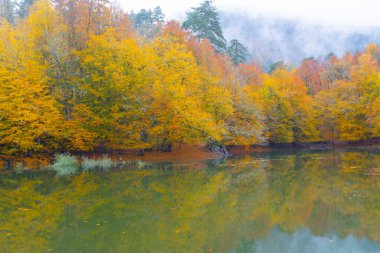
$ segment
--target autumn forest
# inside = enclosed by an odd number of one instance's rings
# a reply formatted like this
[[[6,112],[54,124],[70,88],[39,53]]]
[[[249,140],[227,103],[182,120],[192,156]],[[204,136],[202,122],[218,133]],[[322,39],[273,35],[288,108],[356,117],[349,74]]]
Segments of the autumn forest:
[[[169,151],[183,144],[194,144],[208,146],[242,145],[328,141],[349,141],[366,140],[380,136],[380,47],[373,44],[354,54],[347,53],[342,58],[330,53],[327,57],[304,59],[301,65],[294,69],[282,62],[274,63],[269,70],[250,60],[247,48],[237,40],[226,42],[219,21],[219,14],[211,1],[206,1],[190,10],[185,21],[181,23],[175,20],[167,21],[160,8],[132,13],[127,13],[115,3],[111,3],[106,0],[24,0],[21,4],[7,0],[3,0],[1,5],[0,42],[0,152],[10,154],[90,151],[100,147],[109,150],[146,150]]]

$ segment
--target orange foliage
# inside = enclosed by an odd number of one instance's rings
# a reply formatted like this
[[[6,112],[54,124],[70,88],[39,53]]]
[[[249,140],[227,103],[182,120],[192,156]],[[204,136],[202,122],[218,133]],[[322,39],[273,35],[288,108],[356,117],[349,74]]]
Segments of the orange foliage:
[[[289,71],[285,65],[267,74],[260,65],[254,63],[235,66],[227,55],[216,52],[209,40],[197,38],[192,34],[183,30],[177,21],[153,23],[145,37],[134,30],[134,19],[116,5],[104,0],[55,0],[53,5],[49,0],[39,0],[31,7],[29,16],[14,25],[1,21],[0,28],[0,146],[3,152],[53,152],[58,150],[85,151],[91,150],[100,145],[112,149],[136,149],[155,148],[161,150],[170,150],[173,144],[191,144],[196,143],[214,145],[234,144],[247,145],[269,142],[297,142],[321,140],[346,141],[365,139],[380,136],[379,104],[380,98],[380,48],[372,43],[365,50],[354,55],[346,54],[341,58],[333,55],[324,60],[307,59],[297,68]]]

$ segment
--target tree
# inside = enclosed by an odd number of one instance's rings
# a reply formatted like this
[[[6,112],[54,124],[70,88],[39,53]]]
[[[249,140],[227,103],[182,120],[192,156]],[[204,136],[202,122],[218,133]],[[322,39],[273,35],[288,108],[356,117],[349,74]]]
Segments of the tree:
[[[283,70],[287,69],[287,68],[286,64],[282,61],[277,61],[279,62],[276,62],[270,65],[269,68],[268,73],[271,74],[275,72],[277,70]]]
[[[370,130],[371,136],[372,137],[379,137],[380,135],[380,96],[373,101],[367,110],[367,122]],[[380,88],[380,84],[378,87]]]
[[[233,97],[233,114],[226,119],[228,131],[228,135],[226,139],[226,143],[231,145],[243,145],[247,146],[251,145],[265,142],[264,133],[264,118],[262,114],[262,108],[258,101],[257,93],[251,93],[251,89],[244,89],[237,92],[236,91]]]
[[[14,18],[15,7],[15,3],[11,0],[0,0],[0,17],[3,17],[7,22],[12,23],[15,21]]]
[[[320,75],[320,71],[321,67],[319,62],[313,58],[309,58],[304,60],[300,67],[296,70],[296,74],[303,79],[308,90],[308,94],[315,94],[321,90],[322,88]]]
[[[2,25],[0,31],[0,116],[0,146],[5,147],[5,152],[16,153],[23,153],[31,151],[53,151],[57,149],[58,141],[61,135],[60,130],[63,118],[57,109],[57,105],[53,98],[49,93],[47,84],[46,69],[46,65],[40,63],[40,56],[36,50],[36,46],[22,27],[13,28],[8,25]]]
[[[244,86],[248,85],[252,87],[252,86],[256,86],[258,88],[262,83],[262,75],[264,71],[263,70],[261,66],[254,64],[240,64],[238,67],[238,72],[237,74],[240,81],[240,85]]]
[[[378,64],[376,58],[376,48],[370,46],[367,52],[357,54],[354,59],[349,62],[350,66],[346,60],[342,60],[335,57],[330,58],[326,65],[322,77],[330,84],[315,96],[314,101],[316,108],[318,126],[322,140],[357,141],[379,136],[378,118],[378,111],[380,88],[380,81],[378,71]]]
[[[47,64],[49,67],[46,72],[48,79],[48,83],[51,93],[60,104],[66,119],[70,119],[70,114],[75,104],[76,94],[78,93],[77,80],[78,65],[77,58],[71,52],[67,35],[67,27],[58,11],[53,8],[49,1],[37,1],[30,9],[30,15],[25,19],[27,26],[26,30],[31,42],[36,45],[35,51],[40,55],[41,64]]]
[[[91,131],[96,133],[98,142],[103,143],[107,148],[121,149],[132,148],[137,149],[149,147],[145,136],[146,130],[151,124],[149,120],[148,113],[150,106],[150,96],[148,95],[151,90],[146,78],[150,76],[146,71],[152,67],[148,65],[148,54],[150,50],[144,51],[133,38],[126,39],[117,37],[114,28],[109,28],[107,32],[101,35],[92,35],[88,41],[87,48],[81,51],[79,55],[81,60],[82,76],[81,90],[82,96],[79,100],[92,115],[96,115],[97,123],[93,124],[86,123]]]
[[[233,40],[231,40],[227,48],[227,53],[235,65],[238,65],[242,63],[246,63],[248,55],[249,55],[248,50],[248,48],[246,47],[237,40],[235,39]]]
[[[193,11],[187,13],[187,18],[183,24],[183,28],[188,30],[195,34],[196,38],[203,39],[207,38],[212,44],[215,50],[219,53],[224,53],[226,49],[226,43],[220,23],[219,13],[217,12],[216,7],[212,5],[212,0],[206,0],[198,7],[192,9]]]
[[[149,114],[153,121],[153,125],[149,132],[157,141],[157,148],[162,151],[170,151],[174,143],[201,143],[208,138],[219,139],[221,138],[219,130],[211,114],[204,110],[204,105],[201,99],[202,95],[201,82],[201,70],[197,65],[194,58],[185,45],[179,43],[169,35],[165,35],[156,39],[152,45],[152,47],[156,55],[154,59],[154,77],[152,93],[153,102]]]
[[[336,85],[338,85],[337,94],[338,92],[337,105],[338,114],[337,121],[337,126],[338,136],[340,140],[345,141],[352,141],[365,140],[368,138],[369,134],[365,119],[366,115],[366,106],[360,101],[360,97],[352,93],[353,89],[356,89],[352,85],[352,83],[341,82]]]
[[[17,13],[19,17],[20,18],[22,19],[28,16],[29,12],[29,8],[33,5],[34,1],[35,0],[23,0],[19,3],[18,4],[18,8]]]
[[[92,33],[97,34],[103,34],[112,24],[112,9],[111,11],[109,0],[54,0],[55,9],[59,12],[68,28],[68,35],[70,48],[79,49],[83,48]]]
[[[179,22],[175,21],[176,20],[172,20],[167,22],[165,27],[163,30],[163,35],[169,35],[177,40],[181,43],[186,43],[188,42],[189,34],[184,30],[182,28]]]
[[[136,32],[134,26],[133,21],[129,16],[128,14],[124,12],[121,6],[116,2],[114,2],[111,6],[111,26],[115,28],[116,32],[119,37],[129,38],[136,35]]]
[[[286,142],[284,143],[307,141],[311,141],[317,139],[317,132],[315,127],[314,114],[312,108],[311,98],[306,95],[306,88],[303,81],[293,73],[282,69],[278,69],[271,75],[267,75],[264,79],[264,86],[259,91],[263,105],[265,114],[266,133],[266,137],[271,143]]]
[[[153,13],[153,20],[157,23],[159,23],[164,24],[165,20],[163,19],[165,19],[165,15],[164,15],[160,6],[158,6],[154,8]]]
[[[340,80],[348,81],[350,79],[349,66],[347,63],[342,60],[338,59],[337,57],[332,54],[327,59],[322,65],[321,68],[320,76],[322,87],[320,88],[325,89],[329,89],[336,85],[336,82]]]
[[[152,39],[160,33],[161,28],[164,23],[164,20],[165,16],[162,12],[161,8],[159,6],[155,7],[153,11],[151,9],[145,10],[147,9],[141,9],[134,17],[135,26],[138,32],[143,36],[148,39]]]

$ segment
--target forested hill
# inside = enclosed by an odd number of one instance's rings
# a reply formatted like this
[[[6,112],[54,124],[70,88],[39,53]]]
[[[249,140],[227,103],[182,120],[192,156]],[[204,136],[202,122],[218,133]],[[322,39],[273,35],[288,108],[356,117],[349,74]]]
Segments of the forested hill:
[[[248,31],[237,32],[236,37],[226,38],[218,11],[211,1],[207,0],[197,7],[190,9],[184,22],[167,21],[160,7],[129,13],[105,0],[39,0],[35,1],[25,0],[20,3],[12,1],[1,1],[0,11],[0,153],[21,154],[32,152],[83,152],[101,148],[108,150],[128,149],[169,151],[184,144],[196,144],[220,148],[224,145],[247,145],[269,143],[290,143],[320,141],[349,141],[366,140],[380,136],[380,47],[373,43],[354,54],[347,53],[342,56],[331,54],[321,59],[306,58],[300,65],[277,63],[265,70],[258,62],[250,62],[247,58],[248,48],[238,39]],[[298,56],[301,60],[305,55],[311,55],[316,51],[311,48]],[[309,43],[306,37],[300,44]],[[274,51],[280,58],[282,53]],[[288,43],[284,37],[281,42]]]
[[[287,19],[274,18],[261,16],[251,17],[244,15],[240,12],[223,12],[221,15],[221,22],[226,38],[229,39],[237,38],[248,47],[251,59],[262,64],[267,68],[272,64],[279,61],[283,61],[288,64],[299,65],[303,59],[311,57],[318,58],[325,58],[330,52],[340,56],[347,52],[354,53],[363,49],[370,43],[380,44],[380,27],[357,27],[322,25]]]

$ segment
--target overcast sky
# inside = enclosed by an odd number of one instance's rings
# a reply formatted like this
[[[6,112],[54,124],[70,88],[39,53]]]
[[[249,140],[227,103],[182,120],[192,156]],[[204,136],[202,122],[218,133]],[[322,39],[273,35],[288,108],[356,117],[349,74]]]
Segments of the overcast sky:
[[[315,23],[341,25],[370,26],[380,26],[380,0],[214,0],[214,5],[216,5],[219,11],[232,11],[246,13],[253,17],[260,15],[266,16],[299,19]],[[161,7],[167,19],[176,19],[183,20],[186,16],[186,12],[192,7],[198,6],[203,1],[197,0],[118,0],[127,12],[132,11],[137,12],[143,8],[147,9],[149,8],[153,9],[157,4]]]

